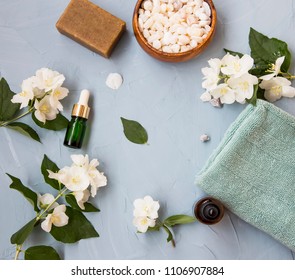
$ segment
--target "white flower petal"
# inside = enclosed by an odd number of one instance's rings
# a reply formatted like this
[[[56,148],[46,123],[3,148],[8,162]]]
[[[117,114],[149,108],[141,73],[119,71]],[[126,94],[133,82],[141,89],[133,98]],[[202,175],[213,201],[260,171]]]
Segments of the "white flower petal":
[[[60,227],[64,226],[68,224],[69,217],[63,212],[56,214],[52,220],[53,220],[52,222],[56,227]]]
[[[221,95],[220,98],[221,103],[226,104],[231,104],[235,102],[235,93],[232,91],[230,91],[230,92],[224,95]]]
[[[295,88],[294,88],[290,86],[283,86],[282,89],[282,96],[290,98],[293,98],[295,95]]]
[[[212,98],[211,94],[208,92],[203,93],[200,97],[200,98],[203,102],[207,102],[211,100]]]
[[[36,110],[34,113],[35,116],[37,120],[38,120],[44,124],[46,123],[46,119],[45,115],[40,112],[41,111]]]
[[[49,232],[51,231],[52,225],[51,218],[52,214],[48,214],[45,220],[41,223],[41,227],[44,231]]]
[[[260,77],[260,79],[268,81],[269,80],[276,76],[280,73],[280,69],[285,59],[285,56],[281,56],[283,57],[279,57],[276,61],[275,64],[272,64],[272,68],[267,71],[273,72],[271,73]]]
[[[63,203],[62,205],[60,205],[54,209],[53,214],[54,215],[61,213],[66,211],[66,207]]]
[[[85,156],[80,154],[78,155],[71,155],[71,158],[73,162],[76,166],[86,166],[86,168],[88,168],[89,160],[88,155]]]
[[[92,168],[97,168],[95,167],[99,166],[99,161],[96,159],[92,159],[90,163],[89,162],[89,167]]]
[[[84,203],[87,202],[90,196],[90,193],[87,188],[86,190],[83,191],[73,192],[74,195],[78,205],[79,205],[80,208],[84,210],[85,208]]]
[[[219,74],[221,66],[222,63],[220,59],[216,58],[212,58],[214,59],[210,59],[208,62],[209,66],[213,69],[216,74]]]
[[[135,217],[133,220],[133,224],[137,229],[139,232],[144,233],[148,230],[149,227],[154,227],[156,222],[155,221],[155,220],[147,218],[148,217]]]
[[[261,79],[267,81],[271,79],[275,76],[275,73],[271,73],[271,74],[264,75],[259,78]]]
[[[265,91],[264,96],[266,100],[270,102],[274,102],[278,100],[282,97],[281,94],[274,94],[270,91]]]
[[[89,172],[90,178],[91,192],[91,196],[94,197],[96,195],[97,191],[98,188],[103,187],[107,185],[107,180],[106,176],[102,175],[104,174],[99,172],[99,171],[96,170],[94,171]]]
[[[283,77],[276,77],[275,76],[274,81],[277,85],[285,86],[289,86],[291,85],[291,81]]]
[[[280,70],[281,67],[285,59],[285,56],[281,56],[283,57],[280,57],[276,60],[275,65],[275,71],[276,75],[279,74]]]

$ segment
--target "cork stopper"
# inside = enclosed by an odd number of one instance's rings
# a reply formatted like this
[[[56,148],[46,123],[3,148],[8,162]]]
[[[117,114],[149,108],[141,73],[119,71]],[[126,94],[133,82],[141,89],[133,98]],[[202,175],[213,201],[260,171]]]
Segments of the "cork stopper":
[[[88,104],[90,93],[87,89],[85,89],[81,91],[81,92],[79,100],[77,104],[74,104],[72,111],[72,116],[79,117],[83,118],[88,119],[90,110]]]

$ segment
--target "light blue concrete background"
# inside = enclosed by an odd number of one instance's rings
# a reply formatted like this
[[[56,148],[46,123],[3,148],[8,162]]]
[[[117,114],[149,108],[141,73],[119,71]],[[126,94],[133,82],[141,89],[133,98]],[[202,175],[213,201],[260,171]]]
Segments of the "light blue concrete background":
[[[216,35],[212,43],[204,53],[190,62],[178,64],[167,64],[155,60],[144,53],[134,38],[131,21],[135,0],[94,0],[94,2],[127,22],[127,31],[109,60],[90,51],[58,33],[54,26],[69,0],[0,0],[0,72],[8,81],[14,91],[19,91],[22,80],[31,76],[41,67],[48,67],[63,73],[66,78],[65,84],[70,90],[70,96],[64,100],[65,114],[69,118],[72,105],[77,101],[80,90],[87,88],[93,93],[91,100],[92,113],[89,123],[89,133],[81,153],[100,159],[102,169],[108,177],[108,186],[100,190],[93,203],[101,208],[101,212],[87,215],[100,234],[99,238],[85,240],[69,245],[60,244],[43,232],[36,232],[25,245],[50,244],[57,248],[64,259],[294,259],[294,253],[264,233],[247,224],[228,211],[220,224],[211,227],[198,223],[175,229],[176,249],[166,242],[166,233],[138,234],[132,224],[133,200],[148,194],[161,202],[161,217],[181,213],[192,214],[193,203],[204,194],[194,185],[195,175],[201,168],[213,150],[219,143],[226,129],[245,106],[236,104],[217,109],[201,102],[198,98],[202,92],[200,70],[210,58],[224,56],[223,47],[249,54],[248,35],[250,26],[271,37],[277,37],[288,42],[291,52],[295,52],[295,33],[294,4],[292,0],[279,1],[275,0],[215,0],[218,16],[218,23]],[[38,129],[28,117],[26,122],[36,128],[41,137],[43,145],[5,128],[0,128],[0,259],[13,259],[15,249],[9,240],[10,236],[34,215],[31,207],[18,192],[9,189],[10,181],[5,172],[21,178],[24,184],[40,192],[48,190],[39,171],[44,152],[61,167],[70,164],[70,154],[78,152],[62,146],[65,131],[55,132]],[[147,129],[149,136],[149,145],[142,146],[129,143],[123,135],[120,116],[138,121]],[[114,91],[106,87],[105,80],[109,72],[119,72],[125,80],[120,90]],[[295,115],[295,100],[284,99],[275,104]],[[212,140],[207,143],[201,143],[198,136],[207,132]]]

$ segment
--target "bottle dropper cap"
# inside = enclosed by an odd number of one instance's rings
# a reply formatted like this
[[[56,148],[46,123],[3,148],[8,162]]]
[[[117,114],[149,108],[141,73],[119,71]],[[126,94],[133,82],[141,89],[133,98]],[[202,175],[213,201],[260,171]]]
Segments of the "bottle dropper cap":
[[[78,104],[86,106],[88,106],[88,102],[90,94],[90,92],[86,89],[85,89],[81,91],[80,97],[78,103]]]
[[[77,104],[74,104],[72,112],[72,116],[79,117],[83,118],[88,119],[89,115],[90,109],[88,105],[89,95],[90,97],[90,92],[86,89],[85,89],[81,91],[81,92],[79,100]]]

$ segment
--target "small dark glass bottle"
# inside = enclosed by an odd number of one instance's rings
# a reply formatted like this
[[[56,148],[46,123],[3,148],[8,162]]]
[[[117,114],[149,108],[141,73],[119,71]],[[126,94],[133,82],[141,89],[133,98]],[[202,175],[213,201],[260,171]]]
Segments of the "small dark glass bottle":
[[[210,197],[205,197],[200,200],[195,204],[194,211],[195,217],[202,223],[210,225],[218,223],[222,218],[224,214],[224,208],[220,201]]]
[[[87,120],[89,116],[90,109],[88,106],[88,102],[89,96],[90,94],[88,90],[83,90],[81,93],[79,101],[77,104],[74,104],[72,112],[72,116],[71,120],[68,125],[67,131],[65,136],[64,143],[65,146],[78,149],[81,148],[85,134]]]

